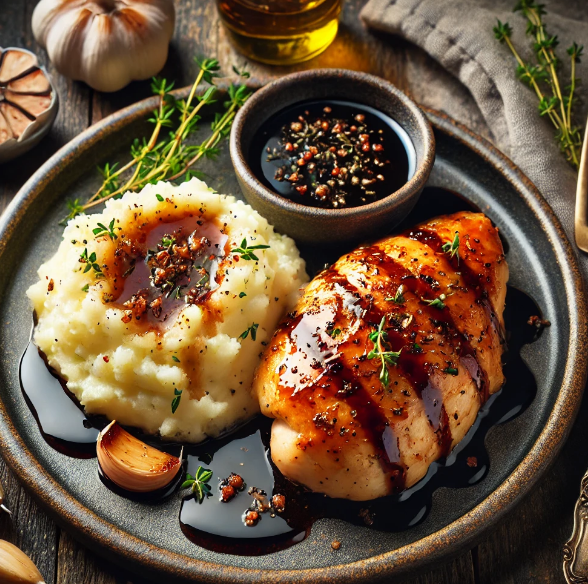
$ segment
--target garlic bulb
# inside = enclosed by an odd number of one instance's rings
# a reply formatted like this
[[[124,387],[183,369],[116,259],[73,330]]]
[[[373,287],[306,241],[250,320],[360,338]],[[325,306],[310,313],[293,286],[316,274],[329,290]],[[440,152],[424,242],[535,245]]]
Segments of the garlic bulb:
[[[36,39],[47,51],[50,59],[58,71],[67,77],[83,81],[96,90],[108,92],[117,91],[132,81],[150,78],[162,69],[167,58],[169,42],[173,34],[175,18],[173,0],[41,0],[34,9],[32,20],[33,33]]]
[[[30,149],[49,131],[58,111],[58,102],[57,93],[52,87],[46,71],[39,66],[36,55],[27,50],[18,48],[0,49],[0,163],[10,160]]]
[[[181,467],[181,459],[160,451],[144,443],[127,432],[113,420],[100,434],[97,443],[97,455],[99,464],[105,476],[118,486],[126,490],[139,493],[154,491],[165,487],[176,477]]]
[[[0,540],[0,582],[3,584],[45,584],[42,576],[30,558],[14,545],[4,540]]]

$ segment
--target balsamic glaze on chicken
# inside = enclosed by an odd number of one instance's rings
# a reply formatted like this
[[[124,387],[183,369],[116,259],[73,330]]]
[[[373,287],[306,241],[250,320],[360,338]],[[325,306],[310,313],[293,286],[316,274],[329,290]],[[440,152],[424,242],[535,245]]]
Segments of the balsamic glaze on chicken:
[[[364,501],[403,490],[424,477],[431,462],[448,454],[470,429],[482,404],[502,386],[503,317],[508,269],[499,235],[487,217],[479,213],[463,212],[433,219],[406,232],[354,250],[320,273],[308,286],[293,312],[282,322],[265,351],[253,384],[263,413],[276,419],[272,426],[271,449],[273,461],[285,476],[315,491],[335,497]]]

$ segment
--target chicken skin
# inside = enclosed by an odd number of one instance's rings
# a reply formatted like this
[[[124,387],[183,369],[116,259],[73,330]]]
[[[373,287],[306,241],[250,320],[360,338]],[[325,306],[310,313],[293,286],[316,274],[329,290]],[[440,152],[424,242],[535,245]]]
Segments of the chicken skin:
[[[504,309],[508,269],[499,235],[487,217],[480,213],[463,212],[430,220],[404,233],[359,248],[345,255],[311,281],[295,308],[280,325],[266,349],[252,385],[264,414],[277,419],[272,424],[271,457],[284,476],[317,492],[342,499],[367,500],[398,492],[423,479],[432,461],[449,454],[472,426],[482,404],[503,385]]]

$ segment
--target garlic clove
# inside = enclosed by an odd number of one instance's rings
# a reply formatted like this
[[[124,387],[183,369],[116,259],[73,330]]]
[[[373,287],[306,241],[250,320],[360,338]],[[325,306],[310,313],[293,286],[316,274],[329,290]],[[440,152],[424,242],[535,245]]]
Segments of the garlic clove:
[[[5,100],[11,104],[17,106],[35,118],[45,111],[50,107],[52,99],[50,95],[35,95],[16,93],[9,90],[6,90],[4,94]]]
[[[0,582],[3,584],[45,584],[44,579],[30,558],[14,545],[4,540],[0,540]]]
[[[144,443],[127,432],[113,420],[100,434],[97,443],[97,456],[102,472],[116,485],[126,490],[140,493],[153,491],[166,487],[177,475],[181,467],[181,459],[160,451]]]
[[[38,62],[36,57],[33,53],[17,50],[9,49],[0,55],[2,59],[0,63],[0,84],[5,84],[12,79],[20,75],[29,69],[36,66]]]
[[[51,92],[51,86],[47,78],[41,69],[36,68],[26,75],[10,81],[7,85],[7,89],[17,93],[38,94],[45,94]]]
[[[32,120],[28,117],[19,109],[6,102],[0,102],[0,111],[4,116],[8,123],[12,131],[13,136],[17,138],[21,136],[30,124]]]

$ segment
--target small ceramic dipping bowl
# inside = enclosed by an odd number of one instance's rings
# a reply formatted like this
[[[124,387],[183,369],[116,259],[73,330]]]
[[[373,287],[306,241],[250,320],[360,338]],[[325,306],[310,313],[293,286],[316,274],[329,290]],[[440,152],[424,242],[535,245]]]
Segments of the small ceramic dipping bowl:
[[[375,76],[347,70],[324,69],[301,72],[285,76],[265,86],[251,96],[236,116],[230,138],[230,153],[238,180],[246,200],[280,232],[293,237],[297,242],[328,245],[374,238],[387,233],[405,218],[416,203],[427,181],[434,162],[435,142],[430,124],[418,106],[392,84]],[[362,106],[388,122],[400,139],[406,151],[408,171],[398,186],[382,198],[355,207],[324,208],[302,204],[280,195],[268,185],[259,169],[255,172],[255,157],[261,158],[265,154],[256,137],[265,124],[278,113],[292,108],[297,104],[320,102],[324,100]]]

